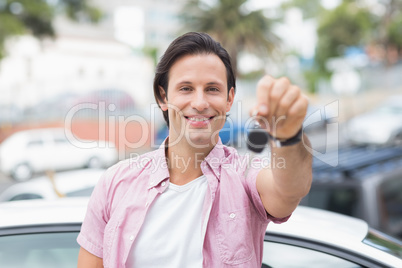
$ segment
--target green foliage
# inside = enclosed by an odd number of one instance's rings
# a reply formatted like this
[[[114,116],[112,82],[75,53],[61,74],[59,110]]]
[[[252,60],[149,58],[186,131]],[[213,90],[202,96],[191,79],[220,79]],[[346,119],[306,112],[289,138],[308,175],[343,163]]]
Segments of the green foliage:
[[[293,0],[289,1],[286,1],[280,6],[284,9],[297,8],[301,10],[303,14],[303,19],[317,18],[321,13],[324,10],[321,5],[321,0]]]
[[[363,48],[369,45],[376,45],[385,49],[388,54],[388,47],[395,47],[402,50],[402,0],[379,0],[377,4],[382,4],[384,10],[384,14],[378,15],[376,6],[371,5],[367,5],[365,1],[353,0],[343,0],[339,6],[331,10],[326,10],[321,7],[320,0],[291,0],[282,5],[283,8],[298,8],[302,10],[304,18],[314,18],[318,23],[317,35],[318,39],[314,60],[314,64],[312,68],[304,72],[305,78],[311,89],[315,90],[318,81],[323,79],[328,80],[331,75],[331,71],[327,69],[326,65],[327,61],[331,58],[344,56],[345,50],[349,47],[354,46]],[[385,57],[384,61],[388,61],[389,57]]]
[[[320,18],[319,25],[317,32],[319,38],[316,50],[315,62],[321,72],[326,73],[328,72],[325,66],[326,61],[330,58],[343,56],[346,48],[352,46],[362,46],[370,40],[371,30],[375,26],[375,22],[370,12],[366,9],[358,7],[354,2],[343,2],[342,4],[333,10],[324,12]]]
[[[76,0],[63,0],[61,4],[64,9],[68,17],[74,20],[85,20],[93,22],[99,22],[102,17],[102,12],[98,9],[88,4],[88,1]]]
[[[277,21],[271,20],[264,16],[262,10],[249,11],[246,7],[247,0],[217,0],[215,5],[208,6],[205,2],[198,0],[190,0],[184,7],[181,18],[184,22],[184,31],[195,31],[206,32],[217,39],[227,50],[232,58],[233,65],[237,68],[237,58],[239,53],[243,51],[249,51],[265,58],[272,56],[276,53],[280,43],[280,39],[271,31],[272,25]]]
[[[388,40],[391,44],[395,45],[398,49],[402,49],[402,13],[392,21],[389,26],[388,31]]]
[[[142,51],[143,51],[143,53],[152,59],[154,67],[158,66],[157,65],[158,59],[158,48],[150,46],[145,46]]]
[[[51,4],[51,1],[41,0],[0,0],[0,61],[5,55],[4,44],[7,39],[11,37],[26,34],[31,34],[38,38],[51,37],[55,37],[55,31],[53,25],[53,21],[56,15],[63,13],[73,20],[84,20],[92,22],[97,22],[101,19],[102,15],[100,10],[88,4],[87,0],[60,0],[53,2],[56,4]]]

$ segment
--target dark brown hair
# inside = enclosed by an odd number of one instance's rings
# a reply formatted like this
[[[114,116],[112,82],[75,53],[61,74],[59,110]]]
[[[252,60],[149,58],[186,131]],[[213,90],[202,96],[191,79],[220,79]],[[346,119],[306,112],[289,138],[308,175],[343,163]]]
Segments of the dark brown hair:
[[[188,55],[210,54],[214,54],[220,58],[224,64],[226,69],[228,95],[231,88],[236,89],[235,80],[235,73],[233,69],[230,57],[226,50],[221,46],[219,42],[215,41],[212,37],[205,33],[189,32],[175,39],[169,46],[162,57],[156,68],[153,87],[155,99],[159,106],[159,101],[163,102],[163,100],[159,90],[159,86],[163,88],[167,97],[169,73],[170,69],[177,60],[182,57]],[[163,111],[164,119],[169,127],[168,111]]]

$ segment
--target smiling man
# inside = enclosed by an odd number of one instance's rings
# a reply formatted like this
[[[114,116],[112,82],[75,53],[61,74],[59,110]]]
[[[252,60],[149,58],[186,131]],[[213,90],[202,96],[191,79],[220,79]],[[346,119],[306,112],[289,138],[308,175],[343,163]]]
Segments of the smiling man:
[[[169,136],[158,150],[142,155],[137,160],[127,159],[110,168],[103,176],[95,189],[88,206],[88,211],[77,240],[81,246],[78,267],[261,267],[264,232],[269,222],[281,223],[287,220],[303,196],[308,193],[311,182],[311,158],[301,142],[301,129],[307,108],[307,100],[298,87],[291,85],[286,78],[276,79],[265,75],[257,85],[256,102],[253,114],[257,114],[261,124],[273,138],[270,157],[282,157],[286,164],[280,168],[262,165],[260,159],[254,159],[248,166],[247,156],[240,156],[235,149],[222,145],[218,135],[226,120],[226,113],[230,111],[235,95],[235,78],[229,55],[221,45],[205,33],[187,33],[173,41],[158,64],[154,81],[154,94],[169,127]],[[304,143],[309,141],[304,137]]]

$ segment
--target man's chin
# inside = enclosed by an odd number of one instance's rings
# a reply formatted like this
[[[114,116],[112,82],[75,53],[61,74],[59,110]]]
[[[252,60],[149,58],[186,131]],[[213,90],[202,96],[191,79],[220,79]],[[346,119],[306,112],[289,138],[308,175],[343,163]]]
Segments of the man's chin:
[[[215,145],[216,143],[215,139],[212,137],[210,133],[188,133],[186,136],[187,142],[192,146],[199,149],[204,148],[206,148]]]

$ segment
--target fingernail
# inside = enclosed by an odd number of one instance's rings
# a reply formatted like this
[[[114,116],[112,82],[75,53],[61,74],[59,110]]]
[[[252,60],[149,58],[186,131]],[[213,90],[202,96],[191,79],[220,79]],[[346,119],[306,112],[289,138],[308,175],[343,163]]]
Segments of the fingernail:
[[[258,112],[262,114],[266,114],[268,113],[268,109],[267,105],[263,104],[264,105],[260,105],[258,111],[260,111]]]

